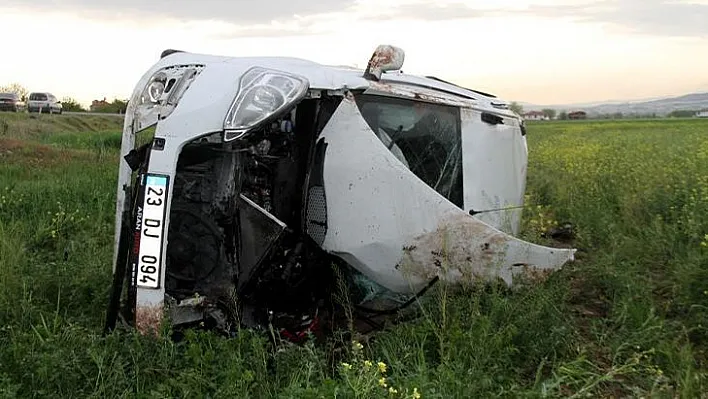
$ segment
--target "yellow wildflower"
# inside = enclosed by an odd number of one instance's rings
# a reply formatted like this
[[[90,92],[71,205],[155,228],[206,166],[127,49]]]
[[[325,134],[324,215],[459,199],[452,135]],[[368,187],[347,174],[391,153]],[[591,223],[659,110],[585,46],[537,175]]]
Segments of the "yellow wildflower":
[[[359,350],[363,349],[363,345],[360,343],[356,341],[353,341],[352,345],[355,350]]]
[[[366,360],[364,363],[365,369],[367,369],[367,370],[372,367],[373,363],[369,360]]]
[[[379,379],[378,384],[383,387],[387,387],[386,379],[383,377]]]
[[[377,365],[378,368],[381,373],[385,373],[387,371],[387,367],[385,363],[381,362],[378,362]]]
[[[399,392],[394,388],[392,387],[389,388],[389,393],[391,394],[395,394]]]
[[[352,366],[349,363],[343,362],[342,365],[346,370],[351,370]]]
[[[418,392],[417,388],[414,387],[413,392],[413,398],[416,399],[420,399],[421,397],[420,393]]]

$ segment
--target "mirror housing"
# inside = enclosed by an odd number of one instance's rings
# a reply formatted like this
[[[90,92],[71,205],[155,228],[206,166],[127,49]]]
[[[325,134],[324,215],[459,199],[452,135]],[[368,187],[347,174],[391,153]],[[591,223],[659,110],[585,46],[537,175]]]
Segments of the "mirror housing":
[[[183,50],[173,49],[166,49],[161,53],[160,58],[161,59],[169,55],[176,53],[180,53],[184,52]]]
[[[364,79],[379,81],[383,72],[394,70],[400,70],[404,62],[405,56],[405,52],[400,48],[390,45],[379,45],[376,49],[369,61],[365,72],[364,73]]]

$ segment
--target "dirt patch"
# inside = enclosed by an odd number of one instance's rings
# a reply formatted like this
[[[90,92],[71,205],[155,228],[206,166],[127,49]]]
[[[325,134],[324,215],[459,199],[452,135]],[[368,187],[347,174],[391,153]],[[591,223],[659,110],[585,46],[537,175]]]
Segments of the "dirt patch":
[[[531,267],[527,264],[521,264],[517,266],[520,267],[519,277],[524,280],[529,282],[533,284],[541,284],[545,282],[550,276],[554,271],[553,269],[540,269]]]
[[[136,328],[141,334],[148,335],[156,335],[158,334],[163,315],[163,308],[161,304],[154,306],[138,306],[136,309]]]
[[[574,312],[579,318],[588,319],[597,319],[607,317],[610,309],[609,300],[606,293],[598,286],[587,280],[577,272],[577,270],[581,261],[576,260],[574,269],[570,279],[570,285],[571,287],[569,300]]]

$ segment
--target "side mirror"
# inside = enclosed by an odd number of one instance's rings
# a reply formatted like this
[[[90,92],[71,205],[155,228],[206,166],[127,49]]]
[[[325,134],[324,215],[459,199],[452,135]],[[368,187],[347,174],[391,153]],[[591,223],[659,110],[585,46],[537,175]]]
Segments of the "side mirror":
[[[365,79],[379,81],[383,72],[393,70],[400,70],[404,62],[405,56],[405,52],[400,48],[390,45],[379,45],[376,49],[369,61],[364,75]]]
[[[176,53],[180,53],[184,52],[183,50],[171,49],[166,49],[161,53],[160,58],[161,59],[169,55]]]

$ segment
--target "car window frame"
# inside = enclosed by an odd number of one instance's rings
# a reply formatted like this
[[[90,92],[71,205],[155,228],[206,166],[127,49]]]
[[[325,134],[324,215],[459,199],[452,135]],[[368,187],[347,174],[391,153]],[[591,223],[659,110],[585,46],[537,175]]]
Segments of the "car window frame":
[[[394,151],[391,143],[384,142],[384,138],[377,132],[368,115],[364,114],[363,109],[365,105],[374,103],[383,104],[391,104],[395,106],[408,105],[412,107],[420,107],[432,110],[429,115],[434,115],[436,111],[452,116],[455,129],[452,133],[454,140],[453,146],[447,154],[446,162],[451,156],[455,157],[452,174],[447,181],[449,188],[447,192],[441,191],[440,181],[448,171],[445,167],[441,168],[435,185],[431,184],[431,180],[418,173],[423,165],[404,165],[427,185],[458,207],[462,209],[464,205],[464,170],[462,138],[462,113],[459,106],[437,102],[424,101],[400,96],[385,95],[374,93],[359,93],[354,95],[354,99],[359,110],[367,124],[383,145],[398,158],[397,152],[405,154],[414,155],[415,151],[411,151],[410,144],[405,152],[397,145],[398,151]],[[404,140],[402,136],[385,139],[396,143]],[[420,123],[424,118],[420,118],[416,123]]]

